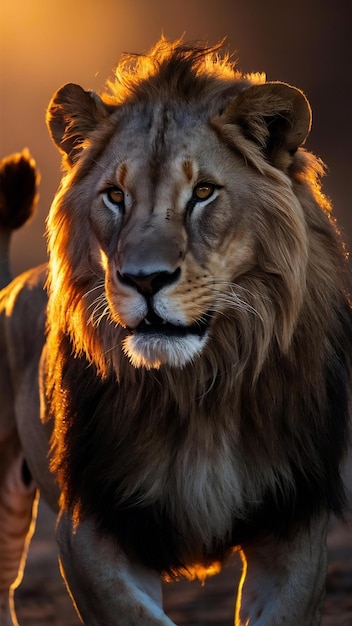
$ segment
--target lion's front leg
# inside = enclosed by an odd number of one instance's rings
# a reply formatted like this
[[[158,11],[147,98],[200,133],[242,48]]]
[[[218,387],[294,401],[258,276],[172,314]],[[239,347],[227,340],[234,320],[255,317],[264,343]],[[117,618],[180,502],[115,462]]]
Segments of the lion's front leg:
[[[60,554],[60,569],[81,620],[89,626],[171,626],[175,624],[167,617],[162,608],[161,580],[156,573],[129,559],[119,547],[107,537],[98,536],[91,521],[86,521],[75,527],[66,513],[61,513],[57,527],[57,538]]]
[[[325,595],[325,586],[327,563],[326,537],[327,533],[327,517],[325,516],[311,523],[309,528],[301,529],[291,541],[284,542],[268,537],[249,546],[242,552],[243,572],[237,601],[235,626],[311,626],[319,626]]]

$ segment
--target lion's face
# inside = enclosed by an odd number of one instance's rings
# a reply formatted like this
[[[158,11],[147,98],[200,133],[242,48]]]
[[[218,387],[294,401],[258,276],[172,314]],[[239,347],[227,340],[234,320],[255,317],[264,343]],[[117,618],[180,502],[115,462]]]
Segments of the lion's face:
[[[52,297],[68,320],[78,350],[92,351],[92,336],[84,335],[86,325],[98,332],[104,355],[121,348],[134,367],[157,368],[163,365],[180,368],[197,359],[213,342],[233,341],[230,350],[235,360],[245,337],[261,336],[261,347],[257,352],[263,355],[274,333],[283,347],[289,342],[301,301],[307,258],[307,241],[302,210],[287,172],[292,156],[307,134],[310,122],[309,105],[300,92],[284,84],[232,84],[214,79],[209,89],[204,88],[199,98],[177,97],[162,91],[156,96],[152,89],[148,97],[127,99],[120,104],[112,105],[74,85],[64,86],[54,97],[50,107],[48,121],[53,138],[66,156],[69,171],[49,217]],[[68,297],[63,293],[68,283],[73,292]]]
[[[255,264],[254,231],[248,227],[248,218],[251,213],[251,195],[248,191],[255,183],[255,177],[240,156],[233,154],[218,138],[215,131],[202,122],[191,125],[190,120],[166,124],[157,110],[147,119],[125,120],[110,143],[109,150],[99,165],[101,175],[94,189],[91,201],[90,219],[96,238],[96,245],[105,277],[105,293],[109,317],[128,331],[122,347],[134,366],[155,367],[164,364],[180,367],[200,353],[208,340],[213,323],[230,307],[241,306],[242,300],[233,290],[233,283],[237,275],[244,272]],[[155,149],[156,141],[161,141],[164,147]],[[97,306],[96,318],[102,313]]]

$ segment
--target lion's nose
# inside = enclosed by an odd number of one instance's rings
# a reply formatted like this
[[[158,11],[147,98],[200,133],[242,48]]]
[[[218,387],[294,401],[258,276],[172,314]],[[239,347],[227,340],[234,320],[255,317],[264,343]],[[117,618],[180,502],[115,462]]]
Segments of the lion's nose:
[[[148,274],[140,273],[136,274],[126,273],[118,273],[118,277],[120,281],[136,289],[140,293],[146,296],[150,296],[155,294],[161,289],[176,282],[179,278],[181,271],[179,267],[175,271],[171,272],[165,271],[155,272]]]

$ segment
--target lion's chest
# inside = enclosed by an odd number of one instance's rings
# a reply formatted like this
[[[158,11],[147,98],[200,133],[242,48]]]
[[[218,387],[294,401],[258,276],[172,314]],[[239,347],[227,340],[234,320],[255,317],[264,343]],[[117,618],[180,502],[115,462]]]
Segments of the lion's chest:
[[[242,480],[236,459],[236,451],[234,445],[231,446],[225,434],[221,437],[212,433],[206,433],[200,428],[198,432],[190,432],[183,442],[159,441],[149,460],[145,454],[145,463],[141,464],[139,472],[132,477],[130,487],[138,496],[140,502],[147,506],[152,506],[167,511],[171,522],[180,533],[191,534],[198,538],[204,546],[211,546],[215,541],[221,541],[231,533],[234,516],[242,509],[242,495],[243,489]]]
[[[100,394],[88,406],[86,402],[81,410],[75,410],[71,429],[66,431],[67,455],[65,466],[65,492],[72,502],[78,502],[83,517],[93,515],[101,529],[113,535],[126,552],[132,552],[148,565],[160,571],[180,570],[184,565],[197,561],[205,563],[224,553],[230,544],[236,519],[242,519],[243,481],[237,460],[241,458],[235,433],[214,419],[209,423],[198,414],[196,419],[176,419],[180,413],[172,403],[163,412],[157,394],[146,391],[146,399],[139,396],[138,406],[133,410],[133,398],[122,390],[117,396],[107,384],[99,388]]]
[[[116,522],[115,533],[126,549],[133,549],[144,562],[159,570],[169,572],[183,569],[183,565],[198,562],[204,565],[220,558],[230,545],[234,522],[242,508],[242,489],[240,473],[236,465],[235,455],[226,438],[211,437],[212,446],[202,433],[197,438],[193,433],[181,443],[155,439],[149,455],[145,447],[143,457],[136,455],[134,464],[130,464],[130,472],[123,477],[124,495],[116,504],[114,518]]]

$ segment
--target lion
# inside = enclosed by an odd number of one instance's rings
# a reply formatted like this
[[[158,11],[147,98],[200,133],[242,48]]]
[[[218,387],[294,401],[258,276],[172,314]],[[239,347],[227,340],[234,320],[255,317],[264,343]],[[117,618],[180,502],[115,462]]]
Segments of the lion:
[[[241,74],[218,46],[212,48],[161,39],[147,55],[124,56],[101,96],[70,83],[57,90],[48,107],[47,122],[52,139],[62,154],[64,173],[47,220],[48,264],[21,274],[1,291],[0,551],[1,557],[0,624],[16,625],[13,591],[20,582],[40,494],[58,514],[56,534],[61,572],[82,623],[92,626],[172,626],[162,606],[161,581],[206,576],[219,570],[231,552],[238,551],[244,565],[235,607],[235,626],[318,626],[324,601],[327,560],[326,535],[330,515],[343,515],[346,502],[340,468],[346,451],[351,383],[352,326],[346,253],[328,201],[320,189],[324,165],[303,147],[311,127],[311,107],[302,91],[282,82],[268,82],[263,74]],[[1,231],[9,233],[12,225],[1,219]]]

